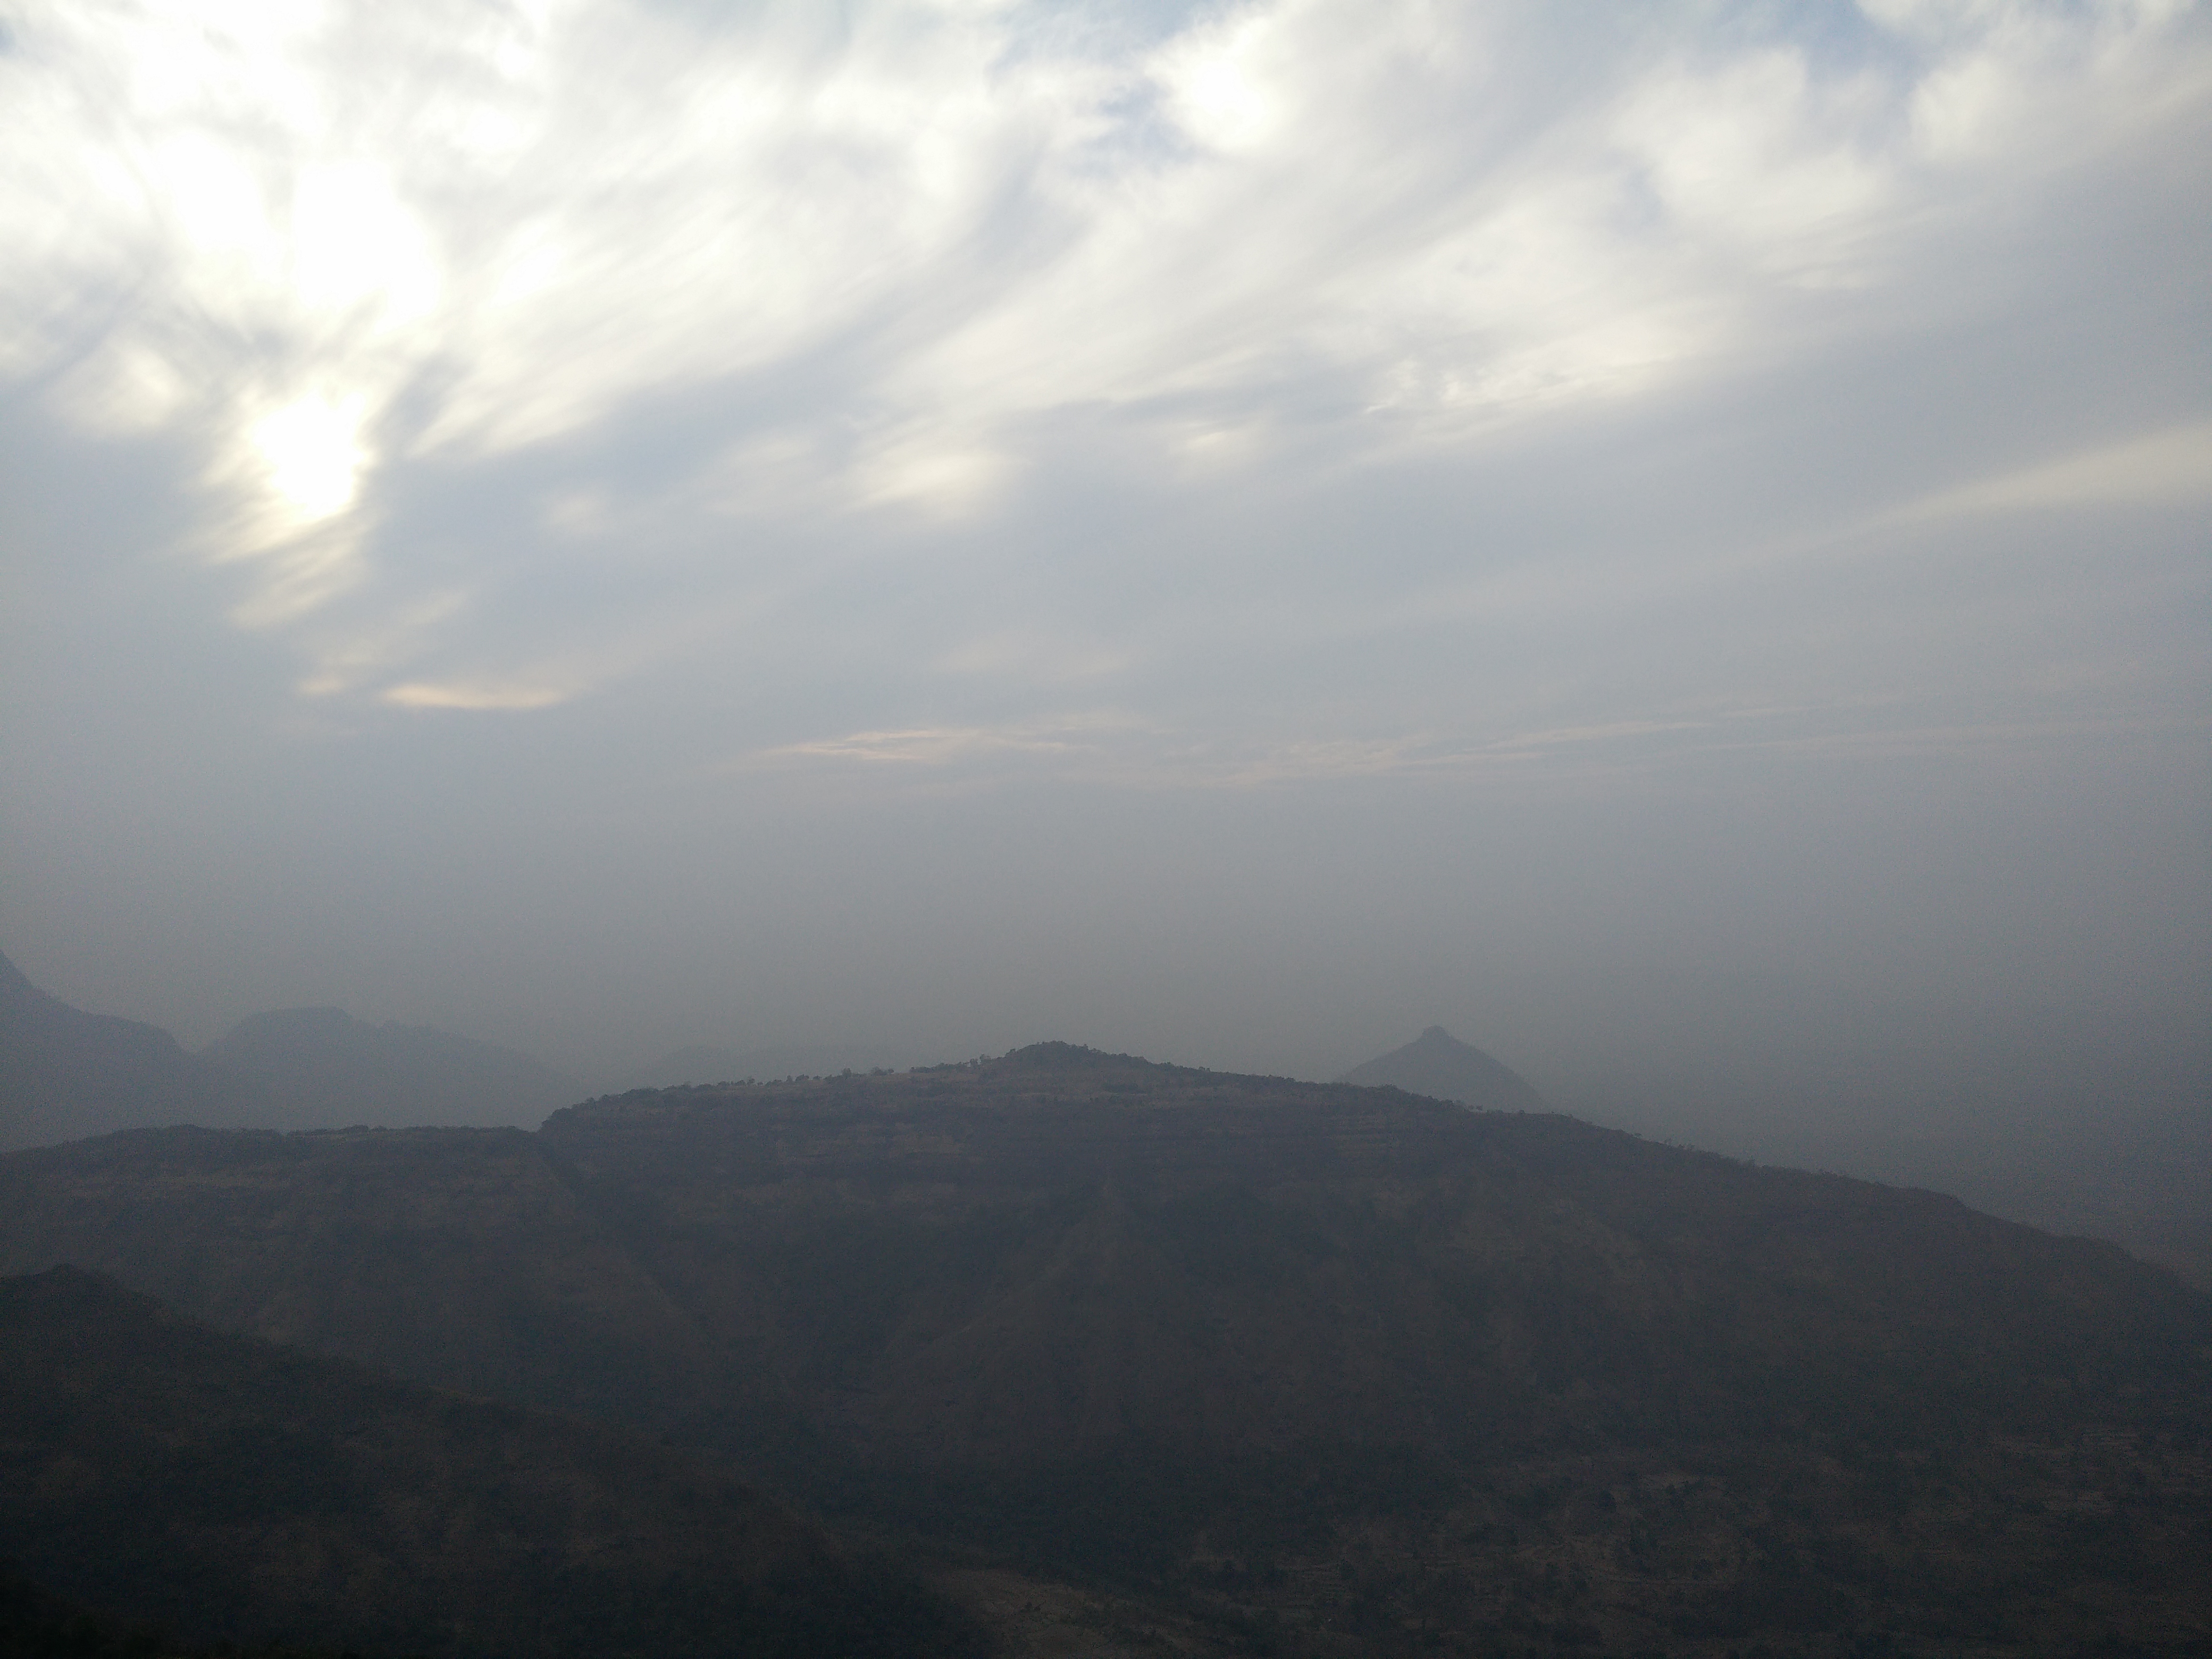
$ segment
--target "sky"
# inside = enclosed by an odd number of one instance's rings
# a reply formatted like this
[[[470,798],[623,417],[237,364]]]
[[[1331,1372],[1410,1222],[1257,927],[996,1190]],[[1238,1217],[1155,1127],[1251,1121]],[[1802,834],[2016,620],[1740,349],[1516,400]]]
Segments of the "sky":
[[[934,1060],[1054,1037],[1193,1063],[1328,1077],[1440,1021],[1573,1105],[1718,1097],[1809,1123],[2106,1110],[2126,1064],[2159,1099],[2204,1101],[2212,982],[2212,9],[2179,0],[1784,0],[766,3],[497,0],[0,0],[1,949],[57,995],[207,1042],[258,1009],[323,1002],[514,1043],[593,1080],[679,1044],[838,1045]]]

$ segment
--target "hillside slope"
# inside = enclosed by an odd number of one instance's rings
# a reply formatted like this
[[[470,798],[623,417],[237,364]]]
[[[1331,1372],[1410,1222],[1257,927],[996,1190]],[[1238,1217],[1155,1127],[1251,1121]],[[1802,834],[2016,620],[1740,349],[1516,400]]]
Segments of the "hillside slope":
[[[967,1653],[978,1645],[965,1620],[913,1583],[854,1565],[824,1536],[756,1492],[694,1460],[612,1430],[401,1384],[362,1369],[243,1340],[179,1321],[101,1278],[64,1268],[0,1282],[0,1550],[45,1583],[118,1613],[208,1637],[453,1655],[571,1652],[742,1655]]]
[[[669,1300],[607,1220],[579,1201],[533,1137],[516,1130],[378,1130],[287,1134],[178,1128],[134,1132],[0,1158],[0,1271],[26,1273],[64,1262],[108,1273],[193,1319],[389,1370],[438,1386],[635,1421],[653,1401],[704,1400],[721,1363],[695,1318]]]
[[[1152,1585],[1273,1630],[1401,1629],[1414,1618],[1465,1638],[1572,1627],[1622,1646],[1809,1638],[1814,1628],[1960,1632],[2027,1654],[2117,1632],[2152,1647],[2212,1636],[2205,1442],[2212,1433],[2212,1301],[2109,1246],[2034,1233],[1929,1194],[1737,1164],[1547,1115],[1476,1114],[1395,1091],[1228,1076],[1043,1044],[998,1060],[891,1077],[641,1092],[563,1110],[536,1134],[134,1135],[0,1158],[0,1260],[21,1270],[64,1260],[100,1267],[209,1318],[431,1376],[636,1423],[721,1448],[811,1502],[873,1525],[965,1540],[989,1559]]]

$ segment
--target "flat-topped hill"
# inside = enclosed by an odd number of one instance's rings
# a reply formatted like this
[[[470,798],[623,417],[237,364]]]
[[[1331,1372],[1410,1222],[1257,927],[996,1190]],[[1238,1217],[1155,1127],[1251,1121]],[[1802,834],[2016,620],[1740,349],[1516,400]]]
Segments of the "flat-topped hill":
[[[1425,1572],[1462,1633],[1481,1628],[1496,1585],[1552,1566],[1583,1621],[1634,1647],[1687,1621],[1721,1634],[1784,1630],[1760,1610],[1784,1577],[1832,1622],[1964,1601],[2024,1651],[2100,1630],[2103,1556],[2077,1548],[2081,1510],[2044,1507],[2060,1458],[2122,1553],[2171,1565],[2131,1624],[2208,1619],[2203,1469],[2180,1452],[2212,1430],[2212,1301],[2110,1246],[2035,1233],[1930,1194],[1735,1163],[1545,1114],[1476,1113],[1396,1091],[1221,1074],[1045,1044],[1001,1058],[910,1073],[637,1091],[557,1112],[538,1133],[452,1131],[287,1136],[153,1132],[0,1158],[0,1260],[19,1270],[65,1260],[100,1267],[203,1317],[447,1383],[646,1425],[718,1449],[836,1514],[966,1540],[987,1554],[1206,1594],[1241,1617],[1293,1613],[1290,1565],[1377,1548],[1373,1616],[1401,1619]],[[1972,1488],[2010,1516],[2002,1551],[1960,1505]],[[1688,1482],[1704,1496],[1681,1510],[1623,1496]]]

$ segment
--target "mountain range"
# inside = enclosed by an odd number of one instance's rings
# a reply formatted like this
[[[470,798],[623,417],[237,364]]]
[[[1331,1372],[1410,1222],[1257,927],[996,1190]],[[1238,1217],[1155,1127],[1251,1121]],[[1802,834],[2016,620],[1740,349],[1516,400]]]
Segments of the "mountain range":
[[[4,956],[0,956],[0,1148],[52,1143],[151,1122],[239,1122],[236,1085],[214,1064],[185,1052],[169,1032],[148,1024],[81,1011],[37,988]]]
[[[49,1144],[123,1128],[175,1124],[289,1129],[441,1124],[529,1127],[590,1091],[523,1054],[428,1027],[362,1023],[333,1008],[297,1008],[256,1015],[196,1055],[157,1027],[76,1009],[37,988],[0,957],[0,1149]],[[2074,1068],[2105,1091],[2099,1109],[2067,1122],[2021,1121],[2000,1133],[1866,1109],[1796,1110],[1785,1088],[1762,1110],[1740,1102],[1716,1116],[1705,1096],[1613,1100],[1595,1114],[1609,1123],[1760,1159],[1945,1191],[1996,1213],[2051,1231],[2105,1237],[2212,1289],[2212,1146],[2201,1105],[2176,1101],[2121,1066],[2084,1054]],[[907,1068],[915,1052],[848,1044],[771,1048],[695,1045],[602,1073],[602,1088],[657,1087]],[[1503,1064],[1432,1025],[1413,1042],[1353,1069],[1340,1080],[1394,1087],[1484,1109],[1547,1110],[1542,1096]]]
[[[276,1127],[332,1127],[356,1125],[534,1126],[548,1112],[574,1100],[580,1092],[574,1082],[518,1051],[429,1027],[362,1022],[332,1006],[273,1011],[248,1018],[204,1052],[207,1060],[258,1092]]]
[[[159,1026],[80,1010],[37,988],[8,959],[0,956],[0,1148],[44,1145],[128,1128],[178,1124],[300,1129],[349,1126],[533,1124],[582,1093],[574,1082],[520,1052],[431,1028],[362,1022],[333,1007],[296,1008],[252,1015],[200,1054],[189,1053]]]
[[[0,1157],[0,1269],[94,1268],[196,1320],[440,1386],[644,1431],[902,1553],[1122,1599],[1084,1651],[1309,1654],[1771,1651],[2073,1653],[2102,1643],[2179,1656],[2212,1636],[2212,1300],[2111,1246],[2035,1233],[1933,1194],[1732,1162],[1541,1113],[1468,1109],[1397,1090],[1237,1076],[1042,1043],[997,1060],[885,1076],[635,1091],[558,1111],[540,1131],[143,1132]],[[994,1627],[1011,1652],[1024,1648],[1024,1595]]]

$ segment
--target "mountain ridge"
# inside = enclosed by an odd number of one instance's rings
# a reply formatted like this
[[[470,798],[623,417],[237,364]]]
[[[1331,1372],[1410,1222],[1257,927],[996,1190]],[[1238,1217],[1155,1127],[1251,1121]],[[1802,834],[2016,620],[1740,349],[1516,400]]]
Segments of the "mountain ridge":
[[[2168,1565],[2141,1616],[2212,1630],[2196,1547],[2212,1555],[2185,1449],[2212,1431],[2212,1302],[2114,1247],[2034,1233],[1934,1194],[1733,1162],[1547,1114],[1480,1112],[1395,1090],[1220,1073],[1046,1043],[988,1060],[896,1075],[630,1091],[557,1111],[540,1131],[362,1131],[281,1136],[161,1130],[0,1158],[0,1266],[96,1265],[197,1315],[459,1387],[617,1421],[716,1450],[825,1513],[887,1536],[939,1539],[1021,1570],[1098,1575],[1273,1627],[1320,1617],[1292,1571],[1317,1560],[1364,1577],[1365,1644],[1421,1607],[1466,1644],[1528,1620],[1595,1629],[1619,1650],[1671,1646],[1685,1627],[1812,1655],[1794,1606],[1875,1640],[1889,1610],[1929,1630],[1960,1606],[2006,1651],[2055,1653],[2112,1626],[2045,1460],[2068,1458],[2124,1551]],[[2000,1556],[1949,1495],[1971,1487],[2014,1516]],[[2007,1589],[1991,1574],[2014,1559],[2036,1562],[2037,1583]]]
[[[182,1123],[218,1128],[314,1129],[365,1124],[396,1127],[439,1122],[465,1126],[532,1126],[549,1111],[579,1098],[583,1091],[571,1080],[520,1052],[433,1027],[363,1022],[332,1007],[283,1009],[247,1016],[217,1042],[194,1054],[158,1025],[78,1009],[37,987],[14,963],[0,954],[0,1151],[59,1143],[90,1135]]]
[[[436,1028],[389,1021],[378,1024],[359,1020],[334,1006],[278,1009],[247,1017],[201,1054],[228,1073],[250,1081],[267,1100],[270,1119],[289,1128],[338,1127],[357,1123],[479,1127],[534,1125],[544,1114],[578,1097],[575,1083],[520,1052]]]
[[[210,1120],[229,1126],[253,1119],[256,1104],[240,1101],[232,1079],[211,1063],[185,1051],[168,1031],[149,1024],[80,1010],[37,987],[5,955],[0,955],[0,1149],[62,1141],[139,1124]]]

